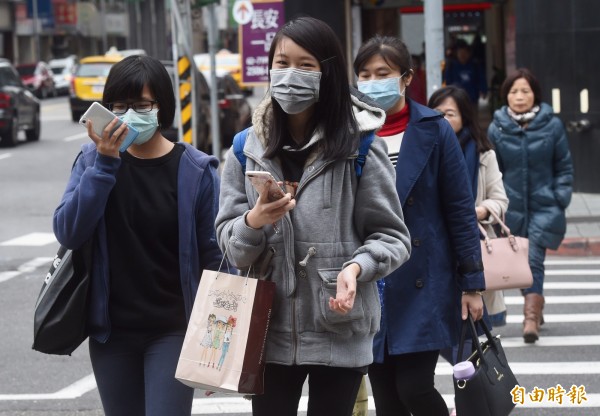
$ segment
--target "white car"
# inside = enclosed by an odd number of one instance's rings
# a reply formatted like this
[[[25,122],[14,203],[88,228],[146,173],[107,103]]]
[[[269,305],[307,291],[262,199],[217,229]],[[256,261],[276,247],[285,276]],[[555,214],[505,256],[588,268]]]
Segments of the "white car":
[[[74,54],[68,57],[60,59],[53,59],[48,62],[53,74],[53,77],[57,94],[68,94],[73,74],[77,64],[77,58]]]

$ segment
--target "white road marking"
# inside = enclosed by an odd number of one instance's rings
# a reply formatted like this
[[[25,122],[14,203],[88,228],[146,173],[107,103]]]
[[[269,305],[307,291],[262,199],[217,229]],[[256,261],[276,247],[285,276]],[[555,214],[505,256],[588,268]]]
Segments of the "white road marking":
[[[82,396],[92,390],[96,389],[96,382],[93,374],[91,374],[62,389],[54,393],[28,394],[0,394],[0,401],[6,401],[17,400],[21,401],[26,400],[55,400],[74,399]]]
[[[596,276],[600,275],[600,269],[556,269],[554,270],[545,270],[545,275],[548,276]]]
[[[53,233],[48,233],[34,232],[29,234],[28,234],[9,240],[0,243],[0,246],[41,246],[49,244],[56,242],[56,239]]]
[[[544,296],[545,302],[547,304],[581,304],[596,303],[600,303],[600,295],[580,295],[570,296],[564,295],[566,296]],[[522,305],[524,302],[524,296],[508,296],[504,298],[506,305]]]
[[[50,121],[71,121],[71,117],[63,115],[49,116],[42,115],[42,120],[43,122]]]
[[[86,131],[85,133],[81,133],[70,136],[67,137],[63,139],[63,141],[68,142],[69,142],[86,138],[88,138],[88,135]]]
[[[576,259],[546,259],[544,263],[547,266],[555,266],[576,265],[595,265],[600,266],[600,260],[596,259],[582,259],[578,258]]]
[[[600,322],[600,313],[595,313],[567,314],[548,314],[544,313],[544,318],[545,322],[552,323],[581,323],[596,322]],[[523,320],[523,316],[521,314],[517,315],[513,315],[509,314],[507,317],[507,323],[515,323],[522,324]]]
[[[9,158],[13,155],[10,153],[2,153],[4,154],[0,154],[0,160]]]
[[[14,271],[8,271],[0,272],[0,282],[3,282],[18,276],[24,273],[34,272],[38,267],[45,265],[49,265],[53,258],[51,257],[37,257],[28,262],[21,265]]]
[[[581,289],[600,289],[600,282],[544,282],[544,290],[549,289],[572,289],[576,290]]]
[[[518,362],[510,361],[510,367],[515,375],[539,375],[550,374],[554,375],[561,374],[577,375],[596,374],[600,374],[600,361],[563,362]],[[436,367],[435,375],[452,375],[452,367],[447,361],[440,361]]]
[[[600,345],[600,335],[588,335],[584,336],[542,336],[538,341],[529,344],[525,343],[522,337],[501,337],[502,346],[505,348],[518,348],[523,347],[527,348],[534,347],[554,347],[577,346],[596,346]]]

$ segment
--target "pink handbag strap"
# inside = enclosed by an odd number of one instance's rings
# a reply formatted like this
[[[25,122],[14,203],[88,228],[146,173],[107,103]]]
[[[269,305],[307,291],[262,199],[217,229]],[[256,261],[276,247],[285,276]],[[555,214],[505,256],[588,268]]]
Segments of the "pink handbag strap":
[[[497,222],[505,233],[512,248],[515,252],[518,251],[518,247],[517,242],[515,238],[512,234],[510,230],[502,220],[495,213],[490,210],[490,214]],[[492,245],[490,241],[491,240],[486,230],[481,223],[478,222],[478,227],[479,225],[480,230],[484,237],[484,242],[488,253],[492,254]]]

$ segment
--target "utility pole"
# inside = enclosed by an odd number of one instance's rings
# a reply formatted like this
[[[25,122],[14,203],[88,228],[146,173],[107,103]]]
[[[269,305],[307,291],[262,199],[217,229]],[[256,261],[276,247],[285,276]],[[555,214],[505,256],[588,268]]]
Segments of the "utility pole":
[[[221,147],[219,119],[218,96],[217,97],[218,88],[216,74],[216,53],[217,31],[218,29],[216,15],[216,6],[214,2],[208,5],[208,10],[209,14],[208,19],[208,46],[210,57],[210,98],[211,120],[212,151],[214,156],[220,159],[221,157]]]
[[[33,34],[35,47],[34,58],[37,63],[41,60],[41,54],[40,43],[38,23],[39,22],[38,9],[38,0],[32,0],[32,15],[33,20],[32,25]]]
[[[443,4],[443,0],[424,0],[425,36],[426,62],[427,97],[430,97],[432,93],[441,87],[442,83],[442,76],[441,71],[444,58]]]

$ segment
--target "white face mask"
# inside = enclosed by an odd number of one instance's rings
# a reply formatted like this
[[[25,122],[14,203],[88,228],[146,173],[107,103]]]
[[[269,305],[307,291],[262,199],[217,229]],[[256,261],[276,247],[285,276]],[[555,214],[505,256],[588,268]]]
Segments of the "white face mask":
[[[287,114],[297,114],[302,112],[318,101],[321,75],[323,73],[316,71],[309,71],[292,68],[287,68],[283,69],[274,69],[270,70],[271,81],[270,86],[271,95],[279,104]]]

